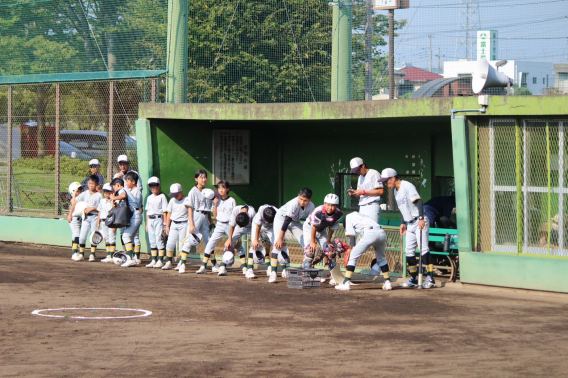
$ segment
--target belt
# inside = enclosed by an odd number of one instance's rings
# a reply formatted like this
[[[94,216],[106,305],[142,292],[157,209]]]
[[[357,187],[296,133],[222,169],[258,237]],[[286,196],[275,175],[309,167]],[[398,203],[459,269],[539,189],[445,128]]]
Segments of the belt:
[[[217,223],[226,224],[230,223],[227,221],[217,221]]]
[[[406,223],[410,224],[414,223],[417,219],[418,220],[419,217],[414,217],[414,218]]]
[[[106,218],[101,218],[102,223],[103,222],[106,221]]]
[[[162,218],[162,215],[149,215],[148,218],[151,219],[157,219]]]
[[[176,224],[180,224],[188,222],[187,220],[183,221],[178,221],[172,220],[172,222]]]
[[[197,210],[198,213],[207,214],[211,213],[208,211]]]

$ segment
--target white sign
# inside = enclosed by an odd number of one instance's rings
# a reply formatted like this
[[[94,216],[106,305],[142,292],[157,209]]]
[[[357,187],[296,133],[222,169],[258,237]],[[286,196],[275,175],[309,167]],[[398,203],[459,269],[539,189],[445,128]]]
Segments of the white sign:
[[[376,10],[388,10],[393,9],[408,8],[409,6],[409,0],[373,0],[373,9]]]
[[[498,60],[498,32],[495,30],[487,30],[485,31],[477,31],[477,61],[485,57],[490,61],[494,61]]]
[[[250,130],[213,130],[213,172],[215,183],[221,180],[227,180],[231,184],[250,184]]]

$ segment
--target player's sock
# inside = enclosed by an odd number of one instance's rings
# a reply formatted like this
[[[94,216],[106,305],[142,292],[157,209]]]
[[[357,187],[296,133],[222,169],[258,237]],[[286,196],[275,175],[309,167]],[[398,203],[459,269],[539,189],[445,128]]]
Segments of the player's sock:
[[[91,249],[90,253],[92,254],[95,254],[96,252],[96,246],[91,246],[90,251]]]
[[[79,247],[78,241],[77,241],[74,239],[72,239],[72,248],[73,254],[78,253]]]
[[[167,249],[166,254],[166,261],[172,261],[172,259],[174,256],[174,251],[168,251]]]
[[[281,269],[282,271],[286,269],[288,266],[289,265],[284,264],[280,264]]]
[[[110,246],[110,253],[111,255],[115,253],[116,249],[116,246],[113,242]]]
[[[159,261],[163,261],[163,259],[165,255],[165,250],[160,249],[159,251],[158,249],[158,259]]]
[[[189,253],[190,252],[181,251],[181,264],[184,265],[186,263],[187,257]]]
[[[135,245],[134,248],[134,254],[138,256],[138,257],[140,256],[141,246],[139,245]]]
[[[381,271],[382,271],[384,280],[386,281],[390,281],[390,275],[388,263],[380,267]]]
[[[352,280],[351,279],[355,269],[355,266],[347,266],[345,274],[345,278],[343,282],[344,283],[345,283]]]
[[[271,259],[271,266],[272,272],[277,272],[278,266],[278,261],[277,256],[279,256],[275,253],[273,253]]]
[[[249,253],[248,257],[247,268],[249,269],[253,269],[254,262],[253,253]]]
[[[240,258],[241,266],[244,266],[242,267],[246,266],[246,255],[239,256]]]
[[[417,274],[417,264],[416,257],[414,256],[407,256],[408,271],[413,279],[416,280]]]
[[[217,261],[216,258],[214,254],[212,254],[209,261],[211,262],[212,266],[216,266],[217,265]]]
[[[204,254],[202,261],[202,266],[207,267],[207,265],[210,259],[210,255]]]
[[[156,249],[151,249],[151,257],[152,261],[156,261],[157,259],[158,254],[158,250]]]
[[[134,258],[133,249],[133,244],[131,243],[126,243],[124,247],[126,252],[129,257]]]
[[[86,247],[85,244],[80,244],[79,247],[79,253],[82,255],[84,255],[85,247]]]
[[[434,271],[432,259],[430,252],[428,252],[423,255],[423,258],[426,264],[427,271],[428,277],[429,275],[432,280],[434,279]]]

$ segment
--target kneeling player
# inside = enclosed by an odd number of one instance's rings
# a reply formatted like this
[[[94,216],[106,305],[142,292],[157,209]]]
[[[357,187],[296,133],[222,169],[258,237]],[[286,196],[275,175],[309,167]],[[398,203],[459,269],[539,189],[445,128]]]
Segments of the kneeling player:
[[[274,234],[273,225],[276,212],[276,207],[269,205],[264,205],[259,208],[259,210],[254,217],[252,222],[251,239],[251,245],[248,257],[248,269],[245,275],[247,279],[255,278],[253,267],[254,263],[263,263],[266,259],[264,249],[259,240],[261,235],[269,240],[271,244],[274,244]],[[271,274],[268,270],[270,267],[270,259],[268,258],[267,274]]]
[[[352,249],[346,253],[345,258],[347,262],[345,278],[344,282],[334,287],[338,290],[350,290],[351,278],[355,269],[357,262],[361,255],[367,251],[372,245],[375,249],[376,253],[376,260],[372,264],[370,274],[377,275],[382,271],[385,282],[383,286],[383,290],[391,290],[392,286],[390,280],[388,263],[385,256],[386,242],[386,232],[373,220],[365,216],[361,216],[358,212],[354,212],[346,216],[345,223],[345,235],[350,237],[350,242]],[[355,238],[356,234],[361,236],[360,242],[355,245]]]
[[[241,205],[234,208],[229,221],[229,237],[224,246],[226,251],[231,251],[243,235],[247,234],[251,236],[251,229],[252,221],[256,213],[254,207],[247,205]],[[241,263],[243,276],[246,274],[248,269],[246,265],[246,254],[241,242],[238,247],[236,247]],[[227,265],[224,261],[219,269],[218,276],[226,276],[227,272],[226,267]]]

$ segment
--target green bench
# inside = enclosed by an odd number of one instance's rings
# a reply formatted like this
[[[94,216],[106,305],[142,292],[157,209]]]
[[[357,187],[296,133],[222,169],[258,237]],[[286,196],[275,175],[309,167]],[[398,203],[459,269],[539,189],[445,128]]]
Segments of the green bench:
[[[457,278],[459,258],[458,249],[458,240],[457,229],[430,228],[429,233],[429,243],[430,245],[434,244],[434,248],[430,248],[430,253],[435,261],[434,269],[445,270],[449,272],[451,281],[455,282]],[[448,249],[444,250],[444,244],[447,233],[450,237],[450,244]]]

